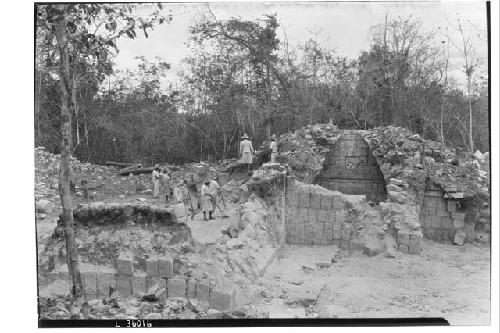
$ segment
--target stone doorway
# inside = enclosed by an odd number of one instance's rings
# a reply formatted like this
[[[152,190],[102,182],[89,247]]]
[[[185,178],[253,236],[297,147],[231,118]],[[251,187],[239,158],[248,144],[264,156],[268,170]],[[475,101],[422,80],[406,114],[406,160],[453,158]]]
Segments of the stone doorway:
[[[385,182],[383,174],[370,148],[362,136],[353,131],[346,131],[339,139],[327,155],[324,162],[323,169],[313,182],[333,191],[339,191],[346,194],[366,195],[367,200],[378,203],[387,199],[387,193],[385,187]]]

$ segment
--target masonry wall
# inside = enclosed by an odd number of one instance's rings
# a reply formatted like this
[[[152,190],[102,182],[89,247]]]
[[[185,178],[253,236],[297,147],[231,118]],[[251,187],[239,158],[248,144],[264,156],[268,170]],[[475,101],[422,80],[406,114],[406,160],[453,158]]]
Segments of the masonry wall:
[[[199,280],[174,274],[172,257],[168,254],[160,257],[148,258],[145,271],[134,270],[133,261],[130,257],[117,257],[115,270],[99,271],[81,271],[84,295],[87,300],[98,299],[109,296],[111,287],[119,292],[124,297],[132,296],[141,297],[147,294],[150,289],[156,285],[160,288],[164,288],[166,298],[177,298],[182,297],[197,300],[201,307],[223,311],[229,310],[235,306],[236,295],[234,289],[217,286],[207,280]],[[49,282],[57,280],[64,280],[69,282],[69,277],[67,271],[56,271],[49,273]]]
[[[332,148],[325,158],[323,169],[315,180],[315,183],[333,191],[339,191],[346,194],[366,195],[367,200],[376,202],[385,201],[387,196],[386,194],[384,177],[367,143],[359,134],[352,132],[346,132]]]
[[[454,199],[447,199],[443,197],[443,193],[438,190],[427,190],[424,195],[423,201],[420,212],[420,221],[424,236],[429,239],[444,241],[454,240],[457,231],[463,232],[466,239],[470,239],[474,237],[474,225],[471,223],[465,223],[466,213],[457,211],[456,203]]]
[[[334,244],[345,250],[349,249],[351,237],[353,231],[351,225],[346,222],[346,212],[341,195],[319,193],[308,188],[295,188],[292,190],[287,191],[286,216],[285,228],[286,244],[319,245],[329,245]]]

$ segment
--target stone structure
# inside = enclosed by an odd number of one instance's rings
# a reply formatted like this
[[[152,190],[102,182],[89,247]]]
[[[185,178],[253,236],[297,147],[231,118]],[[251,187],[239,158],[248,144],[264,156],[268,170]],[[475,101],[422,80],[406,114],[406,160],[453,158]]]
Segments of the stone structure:
[[[344,201],[340,193],[335,194],[329,191],[322,193],[318,191],[313,191],[308,187],[293,187],[289,186],[287,193],[285,232],[286,238],[286,243],[291,244],[318,245],[329,245],[334,244],[345,250],[348,250],[351,237],[352,229],[351,225],[346,222],[346,211],[344,205]]]
[[[323,169],[316,178],[315,183],[333,191],[339,191],[346,194],[366,195],[368,201],[378,202],[386,200],[387,194],[386,194],[384,177],[368,145],[362,136],[355,132],[345,131],[345,132],[327,154],[325,158]]]

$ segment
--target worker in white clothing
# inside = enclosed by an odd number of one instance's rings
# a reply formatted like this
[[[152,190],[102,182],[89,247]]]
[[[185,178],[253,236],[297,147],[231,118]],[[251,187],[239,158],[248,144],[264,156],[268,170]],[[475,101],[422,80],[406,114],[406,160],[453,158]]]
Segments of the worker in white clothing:
[[[274,133],[271,137],[271,141],[270,146],[269,145],[271,151],[270,162],[272,163],[276,163],[276,157],[278,153],[278,149],[277,138],[275,134]]]
[[[159,197],[160,177],[160,169],[158,165],[156,165],[155,168],[152,173],[153,191],[153,196],[154,198],[158,198]]]
[[[213,213],[217,205],[216,201],[217,195],[220,190],[219,184],[215,180],[206,179],[203,184],[201,188],[201,206],[203,213],[205,221],[211,220],[215,220]],[[207,212],[208,214],[208,220],[207,217]]]
[[[252,162],[254,151],[252,143],[249,139],[248,135],[245,132],[242,137],[242,141],[240,143],[240,162],[247,165],[247,172],[248,172],[252,163]]]

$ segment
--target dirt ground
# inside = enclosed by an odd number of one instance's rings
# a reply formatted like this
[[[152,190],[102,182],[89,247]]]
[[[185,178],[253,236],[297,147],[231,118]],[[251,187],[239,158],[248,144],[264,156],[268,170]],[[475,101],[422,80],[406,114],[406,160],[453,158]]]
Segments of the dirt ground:
[[[490,266],[489,249],[483,245],[467,244],[462,247],[425,240],[422,255],[412,255],[397,253],[396,258],[386,258],[382,255],[371,257],[356,253],[340,259],[327,268],[320,268],[315,263],[328,262],[337,251],[337,247],[287,246],[278,260],[269,268],[264,277],[269,294],[263,298],[262,307],[269,312],[269,317],[288,318],[293,317],[377,318],[424,317],[443,317],[453,325],[488,325],[490,321]],[[307,303],[317,299],[314,307],[308,308]],[[310,266],[313,270],[301,266]]]

